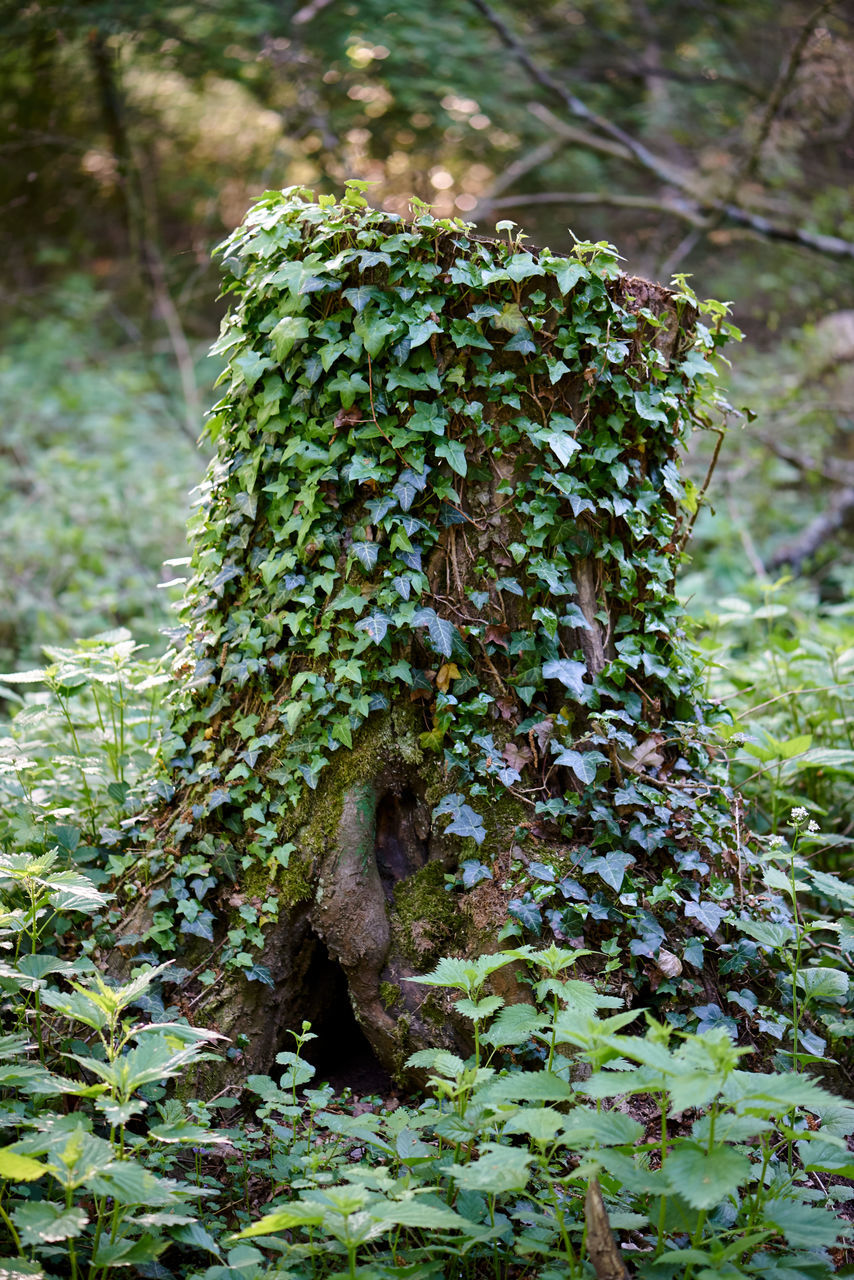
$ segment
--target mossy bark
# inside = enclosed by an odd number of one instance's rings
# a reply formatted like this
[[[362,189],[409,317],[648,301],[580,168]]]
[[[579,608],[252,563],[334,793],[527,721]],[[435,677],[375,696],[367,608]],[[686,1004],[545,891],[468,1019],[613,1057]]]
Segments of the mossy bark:
[[[330,965],[339,965],[345,975],[353,1013],[380,1063],[401,1079],[406,1058],[417,1049],[439,1044],[456,1050],[469,1047],[467,1026],[408,979],[428,971],[441,955],[488,949],[494,934],[465,909],[447,879],[471,842],[446,836],[431,818],[431,808],[445,788],[436,758],[419,748],[414,710],[402,704],[364,727],[350,750],[341,750],[319,786],[285,825],[280,836],[297,847],[287,868],[278,868],[269,884],[255,888],[279,895],[280,919],[266,929],[263,945],[253,958],[269,971],[270,985],[252,981],[239,972],[224,974],[199,1003],[198,1015],[240,1047],[238,1056],[209,1075],[218,1086],[251,1072],[269,1071],[277,1052],[288,1046],[288,1032],[306,1020],[322,1025],[330,981]],[[526,817],[518,804],[505,802],[487,815],[488,843],[492,850],[512,846],[515,827]],[[144,922],[138,912],[125,925],[136,932]]]

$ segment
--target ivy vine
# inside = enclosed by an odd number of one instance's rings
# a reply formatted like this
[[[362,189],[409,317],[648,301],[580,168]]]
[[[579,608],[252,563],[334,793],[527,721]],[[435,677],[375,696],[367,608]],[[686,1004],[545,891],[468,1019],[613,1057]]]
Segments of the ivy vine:
[[[715,354],[735,334],[722,303],[699,303],[683,280],[675,293],[622,275],[612,245],[576,242],[568,255],[529,249],[511,222],[498,224],[503,240],[482,240],[462,221],[437,219],[418,205],[410,222],[368,207],[358,182],[339,203],[299,188],[265,194],[221,248],[230,308],[214,351],[226,364],[206,432],[216,449],[194,519],[192,565],[176,639],[178,684],[152,871],[184,905],[178,929],[214,940],[216,886],[259,865],[271,888],[240,908],[240,921],[221,942],[220,961],[254,974],[253,949],[280,908],[275,881],[294,855],[287,818],[370,720],[403,699],[422,713],[420,748],[441,761],[448,786],[432,817],[461,842],[457,887],[471,890],[500,871],[485,841],[489,808],[499,796],[513,796],[528,816],[503,867],[509,899],[510,930],[592,939],[608,959],[670,991],[685,966],[703,968],[703,934],[716,934],[734,902],[723,864],[734,844],[725,780],[717,772],[673,586],[688,517],[701,496],[679,476],[679,453],[691,430],[708,425]],[[734,972],[754,962],[756,948],[743,939],[724,962]],[[174,946],[175,923],[165,915],[148,937]],[[580,585],[579,565],[596,587],[593,596]]]

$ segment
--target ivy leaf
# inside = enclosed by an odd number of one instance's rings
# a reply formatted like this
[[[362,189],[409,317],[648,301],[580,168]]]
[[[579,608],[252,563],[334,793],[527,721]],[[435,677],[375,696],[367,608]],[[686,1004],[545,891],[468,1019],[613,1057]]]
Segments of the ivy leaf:
[[[473,838],[477,844],[481,844],[485,838],[486,833],[482,817],[467,804],[462,804],[453,820],[446,829],[446,834],[454,834],[464,838]]]
[[[520,282],[531,277],[545,274],[543,267],[535,260],[530,252],[516,253],[509,259],[504,269],[506,276],[515,282]]]
[[[509,902],[507,909],[510,915],[519,921],[523,925],[539,936],[542,926],[542,916],[540,908],[530,894],[526,894],[521,898],[514,899]]]
[[[309,321],[307,317],[290,315],[281,319],[271,331],[270,335],[275,355],[279,363],[283,362],[297,341],[303,340],[309,336]]]
[[[416,547],[411,552],[402,551],[398,552],[398,557],[405,566],[415,571],[420,572],[422,567],[422,554],[421,549]]]
[[[378,292],[374,287],[368,286],[361,286],[347,289],[342,291],[342,297],[346,299],[357,313],[362,312],[368,304],[376,298]]]
[[[463,862],[461,868],[463,875],[463,884],[466,889],[470,889],[483,880],[493,880],[492,872],[484,864],[472,859]]]
[[[380,316],[376,311],[367,309],[357,314],[353,327],[363,342],[366,350],[371,357],[376,357],[382,350],[389,336],[394,332],[396,325]]]
[[[685,904],[684,916],[698,920],[697,921],[709,936],[716,932],[727,911],[708,899],[700,902],[689,902]]]
[[[603,881],[616,892],[620,891],[627,868],[635,863],[636,859],[632,855],[617,851],[608,851],[604,856],[588,858],[583,865],[583,870],[585,874],[596,872]]]
[[[555,883],[556,877],[554,869],[546,864],[536,861],[531,861],[528,865],[528,871],[534,878],[544,883]]]
[[[404,575],[397,575],[392,580],[392,584],[398,594],[404,601],[408,601],[411,595],[412,585],[410,579]]]
[[[376,251],[364,250],[359,257],[359,264],[362,271],[366,270],[377,265],[392,266],[392,259],[388,253],[381,251]]]
[[[571,291],[579,281],[587,277],[588,273],[587,269],[582,263],[569,260],[559,260],[553,264],[553,273],[561,293],[564,295]]]
[[[344,477],[352,482],[361,482],[367,480],[379,480],[382,475],[382,469],[379,463],[374,458],[356,455],[344,469]]]
[[[274,367],[274,362],[269,358],[254,350],[250,350],[233,360],[234,367],[239,370],[248,388],[253,387],[263,373]]]
[[[454,639],[458,634],[456,628],[448,620],[440,618],[432,608],[422,608],[416,612],[413,618],[413,623],[416,627],[427,626],[429,635],[434,648],[446,658],[450,658],[452,651]]]
[[[458,441],[450,440],[443,440],[436,446],[435,451],[437,455],[446,459],[451,467],[458,475],[465,477],[467,473],[467,462],[465,446]]]
[[[428,633],[434,646],[444,657],[449,658],[452,654],[454,638],[457,634],[456,629],[451,622],[434,614],[428,625]]]
[[[367,571],[372,570],[376,565],[379,555],[379,544],[375,542],[361,541],[352,544],[352,552]]]
[[[564,467],[567,466],[574,453],[579,451],[581,446],[572,436],[562,432],[554,432],[548,436],[547,442],[552,451]]]
[[[247,981],[252,981],[259,982],[269,987],[274,987],[275,984],[269,969],[266,965],[257,962],[244,972],[244,976]]]
[[[440,331],[440,327],[432,318],[415,324],[409,329],[408,336],[410,347],[413,349],[421,345],[429,339],[431,335]]]
[[[386,614],[376,612],[367,617],[359,620],[355,625],[355,630],[365,632],[374,643],[380,644],[386,636],[391,620]]]
[[[555,744],[561,752],[554,762],[557,765],[570,768],[580,782],[588,785],[595,781],[597,767],[607,762],[606,758],[598,751],[582,753],[566,748],[560,750],[559,744]]]
[[[410,469],[406,469],[401,474],[395,484],[392,491],[403,511],[408,511],[418,493],[422,492],[426,485],[426,475],[421,475]]]
[[[578,701],[586,702],[589,692],[589,687],[584,685],[583,680],[587,672],[586,665],[582,662],[566,659],[556,659],[543,664],[542,671],[545,680],[557,679],[571,692]]]
[[[298,295],[304,295],[310,293],[333,290],[339,288],[339,282],[332,277],[307,274],[301,278],[298,290]]]
[[[667,424],[667,416],[660,406],[660,392],[645,390],[634,391],[634,401],[636,410],[639,416],[647,421]]]
[[[433,818],[450,814],[453,820],[446,829],[447,833],[474,838],[479,845],[485,837],[485,830],[482,818],[464,801],[464,797],[458,793],[451,793],[442,799],[432,812]]]

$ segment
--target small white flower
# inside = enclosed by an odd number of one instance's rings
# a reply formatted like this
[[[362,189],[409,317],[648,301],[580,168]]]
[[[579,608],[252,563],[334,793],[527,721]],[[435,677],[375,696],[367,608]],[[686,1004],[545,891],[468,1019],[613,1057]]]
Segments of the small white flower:
[[[797,824],[804,821],[808,817],[806,808],[799,806],[791,809],[791,824]]]
[[[780,835],[771,835],[768,839],[768,845],[770,849],[778,849],[783,847],[784,843],[784,838]]]
[[[812,820],[808,823],[807,830],[810,833],[816,833],[820,832],[820,825],[814,820]]]

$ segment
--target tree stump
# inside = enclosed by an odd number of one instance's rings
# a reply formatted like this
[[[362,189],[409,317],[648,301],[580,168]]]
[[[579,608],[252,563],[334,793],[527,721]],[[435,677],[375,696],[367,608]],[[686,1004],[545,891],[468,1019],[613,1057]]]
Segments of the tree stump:
[[[494,950],[502,935],[583,940],[601,954],[591,965],[672,993],[685,964],[702,974],[702,935],[719,924],[704,883],[729,843],[727,808],[713,794],[692,665],[681,642],[673,581],[687,508],[677,463],[681,444],[698,419],[708,356],[726,337],[720,310],[699,324],[695,298],[622,275],[609,245],[577,244],[569,257],[527,249],[521,235],[488,242],[462,223],[419,214],[409,223],[369,208],[353,186],[340,206],[300,190],[266,194],[222,248],[232,304],[215,350],[227,363],[207,432],[216,448],[193,527],[194,551],[179,633],[173,727],[150,867],[166,889],[135,904],[125,932],[183,954],[200,988],[196,1013],[242,1045],[242,1069],[265,1070],[305,1017],[346,1039],[348,1003],[380,1063],[399,1074],[409,1053],[430,1044],[466,1048],[467,1029],[441,997],[407,981],[444,955]],[[674,888],[664,907],[648,902],[666,870]],[[174,920],[163,914],[163,895],[178,903]]]

